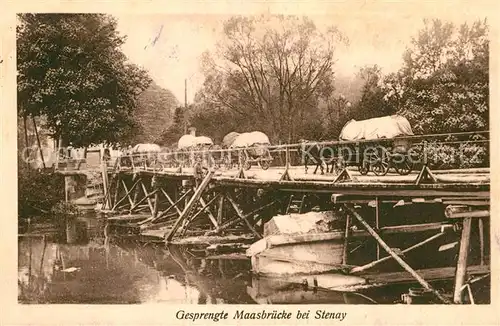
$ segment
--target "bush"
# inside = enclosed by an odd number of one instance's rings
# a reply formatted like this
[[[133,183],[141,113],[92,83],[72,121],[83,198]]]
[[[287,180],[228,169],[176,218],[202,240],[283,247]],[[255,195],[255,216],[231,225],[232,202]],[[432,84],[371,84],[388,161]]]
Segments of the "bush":
[[[18,216],[21,218],[26,218],[34,216],[45,215],[51,214],[53,207],[59,202],[64,200],[64,176],[52,172],[39,171],[28,166],[21,160],[19,160],[18,167]]]
[[[462,143],[455,145],[432,143],[428,143],[427,152],[428,164],[430,168],[439,169],[475,168],[480,167],[488,166],[488,150],[486,146],[475,143]]]

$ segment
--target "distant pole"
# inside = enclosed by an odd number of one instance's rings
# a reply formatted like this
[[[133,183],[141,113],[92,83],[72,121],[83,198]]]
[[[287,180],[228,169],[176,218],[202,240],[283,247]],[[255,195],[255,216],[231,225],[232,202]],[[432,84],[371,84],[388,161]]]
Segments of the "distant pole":
[[[187,79],[185,79],[185,110],[183,115],[184,129],[184,134],[187,134]]]

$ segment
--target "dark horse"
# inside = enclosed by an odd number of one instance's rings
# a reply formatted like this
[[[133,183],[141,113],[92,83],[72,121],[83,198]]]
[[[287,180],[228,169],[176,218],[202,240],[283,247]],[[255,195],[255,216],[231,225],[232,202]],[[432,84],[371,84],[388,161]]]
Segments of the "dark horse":
[[[309,143],[307,140],[301,139],[300,141],[301,145],[298,150],[299,155],[301,155],[303,161],[305,166],[305,172],[307,175],[309,159],[315,163],[316,167],[313,174],[317,173],[318,168],[320,168],[321,174],[324,175],[324,166],[326,166],[326,173],[333,173],[334,169],[337,165],[336,156],[332,147],[325,145],[318,144],[313,142]],[[329,164],[332,166],[329,169]]]

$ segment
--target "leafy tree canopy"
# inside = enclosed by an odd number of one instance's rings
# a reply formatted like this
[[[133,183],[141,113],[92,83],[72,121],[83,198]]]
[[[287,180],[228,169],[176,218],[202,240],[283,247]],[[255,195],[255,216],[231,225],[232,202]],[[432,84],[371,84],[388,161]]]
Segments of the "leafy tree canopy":
[[[238,124],[239,128],[230,131],[241,131],[249,126],[267,133],[274,142],[296,140],[304,126],[304,121],[320,117],[318,111],[319,99],[329,97],[334,89],[334,74],[335,50],[337,46],[345,41],[340,32],[332,27],[321,31],[310,19],[291,16],[261,16],[259,17],[233,17],[224,23],[224,39],[218,43],[216,51],[205,55],[203,63],[205,76],[204,86],[198,97],[204,108],[215,114],[227,114],[237,121],[244,121],[243,125]]]
[[[489,123],[489,53],[488,26],[486,21],[476,21],[472,25],[464,24],[458,27],[450,23],[446,23],[439,20],[425,21],[425,26],[412,41],[405,54],[403,67],[396,73],[386,76],[385,81],[386,99],[397,108],[398,112],[409,119],[416,132],[423,133],[438,133],[483,130],[487,130]]]
[[[133,112],[138,102],[138,96],[151,82],[145,71],[134,65],[127,62],[126,56],[119,50],[125,39],[117,33],[115,19],[110,16],[101,14],[21,14],[17,32],[18,90],[18,110],[20,116],[46,116],[48,126],[56,138],[60,137],[66,142],[70,142],[75,146],[86,146],[103,142],[113,143],[121,142],[134,135],[136,124],[133,119]]]
[[[139,127],[133,138],[131,139],[131,143],[152,143],[156,141],[163,131],[171,126],[175,117],[175,110],[178,105],[178,101],[172,92],[159,86],[153,82],[145,91],[140,94],[137,106],[133,114],[133,119]]]

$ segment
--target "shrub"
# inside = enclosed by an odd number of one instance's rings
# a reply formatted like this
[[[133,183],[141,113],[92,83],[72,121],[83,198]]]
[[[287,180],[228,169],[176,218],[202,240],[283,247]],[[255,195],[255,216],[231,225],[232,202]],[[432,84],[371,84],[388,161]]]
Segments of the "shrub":
[[[25,218],[34,216],[51,214],[52,209],[56,204],[64,199],[64,176],[52,172],[39,171],[26,165],[23,161],[19,160],[18,167],[18,217]]]

